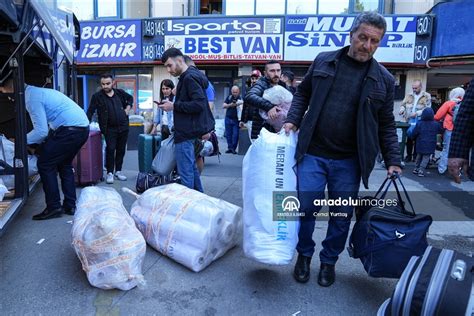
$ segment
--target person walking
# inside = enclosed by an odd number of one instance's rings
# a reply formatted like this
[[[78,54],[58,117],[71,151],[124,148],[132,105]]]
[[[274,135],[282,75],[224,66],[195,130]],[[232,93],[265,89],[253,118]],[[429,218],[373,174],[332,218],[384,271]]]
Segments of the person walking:
[[[339,50],[321,53],[316,57],[296,92],[284,126],[286,134],[293,130],[299,130],[298,141],[296,150],[298,198],[301,204],[300,211],[305,214],[300,220],[299,240],[297,246],[298,256],[293,275],[297,282],[307,282],[310,277],[310,266],[315,247],[313,236],[316,217],[321,208],[314,206],[315,199],[324,199],[326,185],[329,199],[353,199],[357,197],[361,178],[365,187],[368,188],[368,180],[380,148],[386,164],[388,176],[401,172],[401,161],[393,111],[394,101],[394,77],[372,57],[379,46],[387,28],[385,18],[376,12],[367,12],[360,15],[355,19],[350,32],[350,45]],[[351,206],[329,207],[329,223],[319,256],[321,262],[318,277],[318,285],[326,287],[336,282],[335,265],[346,243],[353,211]]]
[[[238,86],[233,86],[231,89],[231,93],[224,102],[223,107],[226,111],[225,122],[225,130],[227,142],[227,150],[225,153],[237,154],[236,149],[238,144],[239,134],[239,126],[238,111],[239,101],[242,102],[240,94],[240,90]]]
[[[176,90],[176,95],[174,103],[165,100],[159,107],[166,112],[174,111],[174,136],[176,159],[178,171],[182,184],[189,188],[203,192],[200,175],[196,165],[195,145],[196,141],[201,141],[202,137],[214,130],[215,121],[209,106],[205,90],[208,88],[208,80],[195,66],[188,66],[185,62],[183,53],[178,48],[170,48],[164,52],[161,59],[169,74],[179,78]]]
[[[436,149],[437,135],[442,133],[443,129],[440,123],[436,122],[434,116],[434,111],[428,107],[423,110],[420,120],[415,127],[413,133],[413,139],[415,140],[417,156],[416,161],[416,167],[412,172],[420,177],[425,177],[425,171],[428,165],[430,158],[435,152]]]
[[[423,91],[423,86],[421,80],[413,80],[412,87],[412,93],[407,94],[402,103],[400,107],[399,113],[402,117],[402,121],[415,125],[420,117],[424,108],[431,107],[431,95],[425,91]],[[415,160],[416,154],[416,150],[414,153],[415,146],[412,137],[408,137],[406,144],[407,155],[404,162],[410,162]]]
[[[438,163],[438,170],[439,174],[445,173],[448,167],[448,157],[450,141],[452,132],[454,128],[454,116],[456,111],[456,107],[459,107],[462,100],[465,94],[465,90],[460,87],[452,89],[449,95],[449,100],[444,103],[438,110],[433,118],[437,121],[443,120],[443,126],[444,130],[443,137],[443,148],[440,159]]]
[[[106,157],[105,161],[107,172],[106,183],[111,185],[114,181],[114,177],[121,181],[126,181],[127,177],[122,172],[123,159],[125,154],[129,130],[129,120],[128,116],[133,104],[133,97],[121,89],[113,88],[114,80],[112,74],[102,74],[100,80],[101,90],[92,96],[89,107],[87,111],[87,117],[91,120],[94,113],[97,112],[99,125],[101,132],[104,136],[106,144]]]

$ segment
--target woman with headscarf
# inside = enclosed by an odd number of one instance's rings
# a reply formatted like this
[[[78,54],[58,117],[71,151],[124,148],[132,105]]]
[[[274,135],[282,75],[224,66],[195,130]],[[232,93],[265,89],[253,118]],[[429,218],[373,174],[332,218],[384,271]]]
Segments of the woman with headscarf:
[[[443,120],[443,126],[444,130],[443,139],[443,150],[441,154],[440,160],[438,164],[438,173],[443,174],[447,169],[448,155],[451,136],[455,124],[454,119],[456,109],[460,104],[465,94],[465,90],[461,87],[457,87],[452,90],[449,94],[449,100],[444,103],[438,110],[433,118],[437,121]]]
[[[171,111],[165,112],[158,107],[157,107],[154,114],[153,123],[153,128],[150,134],[155,134],[159,131],[157,130],[159,123],[161,126],[161,130],[162,140],[168,138],[172,130],[173,126],[173,112]],[[174,83],[170,79],[166,79],[161,82],[160,87],[160,102],[154,101],[157,105],[167,100],[173,102],[175,97],[172,92],[175,87]]]

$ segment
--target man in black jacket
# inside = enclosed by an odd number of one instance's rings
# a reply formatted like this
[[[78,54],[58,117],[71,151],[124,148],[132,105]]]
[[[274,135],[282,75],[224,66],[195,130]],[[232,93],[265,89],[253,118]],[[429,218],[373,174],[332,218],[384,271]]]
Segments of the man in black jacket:
[[[263,98],[264,91],[276,85],[280,85],[286,88],[286,84],[280,80],[281,74],[281,66],[277,61],[271,60],[265,64],[265,76],[260,77],[256,84],[252,86],[245,96],[244,101],[246,104],[257,111],[252,111],[252,124],[251,139],[257,139],[262,127],[266,128],[270,131],[275,132],[273,128],[269,124],[265,124],[263,119],[260,117],[259,110],[266,111],[270,119],[274,119],[278,116],[279,108],[267,100]]]
[[[87,111],[88,118],[91,119],[95,111],[97,111],[98,117],[98,121],[101,131],[105,138],[106,146],[106,163],[107,172],[106,183],[111,184],[114,182],[114,177],[122,181],[126,181],[127,177],[121,172],[123,162],[123,158],[125,154],[129,130],[129,120],[128,115],[133,103],[133,97],[121,89],[117,89],[113,88],[114,81],[111,74],[103,74],[100,79],[101,86],[102,90],[94,94],[91,99],[90,105]]]
[[[179,76],[179,80],[176,91],[176,95],[174,103],[167,101],[158,106],[165,111],[169,111],[173,110],[174,116],[174,137],[177,167],[181,179],[181,183],[189,188],[203,192],[203,190],[198,170],[196,166],[196,161],[194,149],[194,143],[213,130],[215,123],[212,113],[209,107],[205,90],[208,86],[208,81],[204,74],[195,67],[186,65],[182,52],[178,49],[174,48],[170,48],[163,53],[162,57],[162,61],[170,74],[175,77]]]
[[[299,129],[298,143],[296,152],[298,184],[298,197],[305,216],[300,219],[299,241],[297,246],[298,258],[294,271],[294,277],[299,282],[307,282],[310,275],[310,262],[314,252],[315,244],[312,238],[315,224],[315,217],[321,208],[319,200],[324,199],[324,192],[327,184],[329,199],[334,200],[341,198],[343,207],[329,207],[329,223],[326,237],[322,244],[323,248],[320,253],[321,266],[317,282],[322,286],[330,286],[335,280],[335,263],[345,246],[353,210],[353,206],[347,204],[349,198],[356,199],[361,179],[368,189],[368,178],[374,166],[377,153],[380,148],[387,166],[389,176],[396,172],[401,173],[401,162],[393,112],[394,80],[390,73],[372,57],[378,47],[386,29],[385,19],[373,11],[357,16],[350,32],[350,46],[337,51],[321,53],[317,56],[299,87],[295,95],[284,126],[286,132]]]

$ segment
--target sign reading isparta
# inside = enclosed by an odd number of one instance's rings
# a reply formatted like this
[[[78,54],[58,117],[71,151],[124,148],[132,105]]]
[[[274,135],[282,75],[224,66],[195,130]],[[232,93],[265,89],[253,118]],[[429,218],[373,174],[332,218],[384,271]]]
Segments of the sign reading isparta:
[[[283,60],[283,49],[282,18],[244,18],[232,17],[230,18],[214,18],[211,23],[207,18],[206,20],[196,19],[183,19],[168,21],[165,38],[165,48],[175,47],[180,49],[194,60],[267,60],[272,59],[279,60]]]
[[[286,16],[285,39],[285,60],[290,61],[312,61],[320,52],[336,50],[350,44],[350,30],[356,16],[346,16],[337,15],[333,16]],[[413,63],[414,59],[416,31],[416,16],[386,16],[387,30],[374,57],[380,62],[393,63]]]
[[[77,56],[78,63],[95,62],[137,62],[141,61],[141,20],[127,20],[125,21],[87,22],[81,23],[81,46]]]

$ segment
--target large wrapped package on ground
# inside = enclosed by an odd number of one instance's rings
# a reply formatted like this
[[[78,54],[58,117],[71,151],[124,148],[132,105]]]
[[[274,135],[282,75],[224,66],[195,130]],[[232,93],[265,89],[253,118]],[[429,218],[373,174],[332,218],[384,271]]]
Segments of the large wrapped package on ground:
[[[243,210],[244,232],[243,246],[245,255],[259,262],[276,265],[283,265],[291,262],[298,239],[299,221],[297,217],[292,218],[283,216],[279,217],[278,212],[274,214],[278,209],[278,205],[273,205],[274,193],[285,192],[296,195],[296,175],[294,169],[296,162],[294,158],[297,140],[296,134],[292,131],[288,136],[283,133],[272,133],[263,128],[258,138],[251,146],[244,157],[243,164]]]
[[[212,262],[220,257],[237,244],[242,227],[242,209],[226,201],[211,197],[199,192],[178,184],[170,184],[149,189],[139,196],[136,202],[132,205],[131,214],[148,244],[156,250],[196,272],[201,271]]]
[[[137,229],[133,220],[123,206],[121,197],[113,188],[85,187],[81,192],[77,205],[72,231],[73,246],[91,285],[103,289],[115,289],[128,290],[144,283],[142,270],[146,249],[146,243],[141,233]]]
[[[261,117],[277,131],[281,130],[292,102],[293,96],[286,88],[280,85],[277,85],[264,91],[263,98],[269,101],[273,104],[277,106],[278,110],[277,118],[273,119],[270,119],[265,111],[261,110],[259,112]]]

